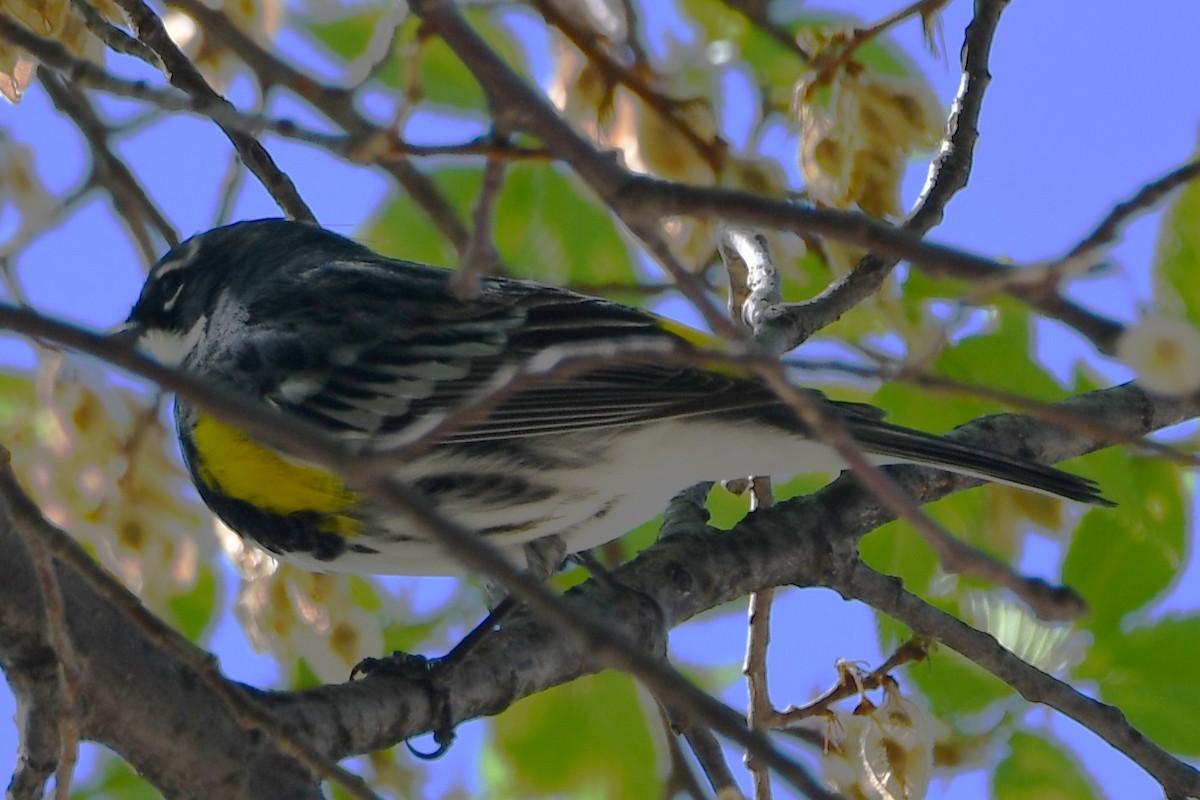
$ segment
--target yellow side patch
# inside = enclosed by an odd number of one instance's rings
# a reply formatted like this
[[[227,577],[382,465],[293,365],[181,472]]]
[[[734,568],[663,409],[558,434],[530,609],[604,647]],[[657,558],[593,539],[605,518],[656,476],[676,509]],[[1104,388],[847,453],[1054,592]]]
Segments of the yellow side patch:
[[[701,331],[669,319],[660,318],[657,325],[664,331],[684,341],[699,350],[704,350],[720,352],[728,352],[727,344],[724,339],[707,332]],[[714,360],[708,363],[702,363],[700,367],[722,375],[738,378],[747,378],[749,374],[747,370],[737,365],[731,364],[725,361]]]
[[[358,503],[359,496],[348,488],[338,477],[318,468],[290,462],[274,451],[254,441],[241,431],[206,414],[198,414],[192,434],[201,479],[224,494],[280,516],[301,512],[315,513],[323,517],[318,527],[323,531],[349,537],[360,533],[360,521],[341,513]]]
[[[724,340],[712,334],[692,328],[676,321],[665,318],[659,318],[658,325],[661,329],[675,336],[700,349],[721,350],[724,346]]]

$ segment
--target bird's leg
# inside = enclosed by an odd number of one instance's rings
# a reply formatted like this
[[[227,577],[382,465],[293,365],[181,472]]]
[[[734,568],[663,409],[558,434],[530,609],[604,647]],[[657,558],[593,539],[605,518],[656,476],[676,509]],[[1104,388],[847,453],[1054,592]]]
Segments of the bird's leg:
[[[483,586],[490,610],[486,618],[467,634],[444,656],[433,658],[397,651],[384,658],[364,658],[353,668],[350,679],[381,674],[395,675],[421,684],[426,690],[440,722],[433,734],[437,749],[427,753],[416,750],[411,744],[405,743],[411,753],[422,760],[433,760],[445,754],[456,737],[451,716],[449,699],[440,679],[448,669],[466,659],[485,637],[495,632],[520,604],[514,597],[505,593],[498,584],[485,580]],[[559,536],[548,536],[526,543],[524,551],[529,572],[544,581],[563,564],[566,544]]]

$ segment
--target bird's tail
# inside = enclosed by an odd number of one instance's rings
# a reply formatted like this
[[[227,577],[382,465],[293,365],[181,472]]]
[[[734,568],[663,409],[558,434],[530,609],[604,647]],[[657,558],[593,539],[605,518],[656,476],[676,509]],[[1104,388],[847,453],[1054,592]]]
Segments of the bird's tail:
[[[1030,488],[1037,491],[1095,505],[1110,506],[1115,505],[1102,496],[1097,485],[1091,480],[1051,467],[983,448],[963,445],[942,437],[872,419],[859,421],[851,417],[847,421],[850,432],[866,451],[891,459],[944,469],[1007,484]]]

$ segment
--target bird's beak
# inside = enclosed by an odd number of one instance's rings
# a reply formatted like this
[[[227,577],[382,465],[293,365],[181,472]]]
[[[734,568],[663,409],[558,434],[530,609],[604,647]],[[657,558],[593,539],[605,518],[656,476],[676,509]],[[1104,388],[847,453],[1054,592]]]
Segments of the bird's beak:
[[[121,342],[132,348],[137,347],[142,337],[144,330],[139,324],[130,320],[128,320],[109,329],[107,333],[107,338]]]

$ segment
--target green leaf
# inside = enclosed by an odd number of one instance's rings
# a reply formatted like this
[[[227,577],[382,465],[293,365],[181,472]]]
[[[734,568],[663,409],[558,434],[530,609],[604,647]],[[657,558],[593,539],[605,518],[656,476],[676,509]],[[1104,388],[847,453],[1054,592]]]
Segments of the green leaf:
[[[1200,661],[1200,615],[1168,618],[1149,626],[1097,638],[1085,661],[1077,670],[1079,677],[1094,680],[1099,685],[1101,698],[1121,709],[1135,728],[1165,749],[1186,757],[1200,756],[1200,726],[1196,722],[1200,709],[1200,682],[1196,678],[1196,666]]]
[[[868,534],[860,543],[860,553],[865,563],[872,568],[885,574],[901,578],[908,589],[920,595],[925,595],[937,570],[938,562],[936,555],[921,537],[914,532],[907,522],[893,521]]]
[[[1001,296],[993,301],[995,328],[984,335],[967,337],[944,353],[937,361],[937,371],[946,377],[973,385],[1018,391],[1026,397],[1047,402],[1059,401],[1065,397],[1065,391],[1033,357],[1030,312],[1016,300]],[[991,402],[978,400],[983,407],[996,407]]]
[[[220,594],[220,585],[217,577],[210,565],[201,565],[195,583],[188,592],[171,597],[167,603],[174,618],[175,627],[187,638],[192,641],[198,641],[206,628],[214,619]]]
[[[1176,308],[1181,302],[1189,320],[1200,325],[1200,181],[1192,180],[1180,191],[1162,217],[1157,239],[1153,272],[1156,277],[1155,296],[1156,304],[1167,309]]]
[[[910,665],[906,671],[906,677],[917,686],[928,700],[935,716],[957,716],[980,713],[995,701],[1013,697],[1013,690],[1001,680],[956,652],[944,647],[939,647],[932,652],[928,662]]]
[[[932,549],[907,521],[897,520],[886,524],[864,537],[859,548],[866,563],[877,570],[903,579],[910,590],[927,598],[931,580],[938,574],[938,560]],[[1001,559],[1011,559],[1019,550],[1021,536],[994,524],[988,514],[991,488],[986,486],[955,494],[924,506],[923,510],[940,525],[954,535]],[[981,582],[959,577],[962,586]]]
[[[379,612],[384,605],[379,593],[387,591],[370,579],[359,576],[349,576],[350,597],[354,605],[368,612]]]
[[[1064,389],[1033,359],[1029,311],[1008,298],[999,298],[992,313],[992,329],[980,335],[969,336],[947,349],[934,361],[932,371],[962,384],[1018,392],[1026,397],[1045,402],[1057,402],[1066,396]],[[1000,403],[966,394],[930,393],[899,382],[888,382],[877,392],[872,402],[888,410],[891,422],[938,432],[986,414],[1009,410]]]
[[[935,646],[926,661],[905,666],[904,675],[928,700],[933,714],[949,724],[953,724],[953,717],[978,713],[996,701],[1014,696],[1012,689],[993,675],[954,651],[942,646]],[[876,614],[880,648],[886,655],[913,637],[912,631],[904,624],[882,614]]]
[[[288,687],[298,690],[315,688],[325,684],[304,658],[300,657],[293,662]]]
[[[383,648],[384,654],[400,651],[408,653],[418,652],[422,647],[428,647],[431,640],[442,628],[443,615],[418,623],[408,619],[386,623],[382,628]],[[482,616],[471,619],[459,619],[468,629],[482,620]]]
[[[400,195],[387,203],[363,229],[359,238],[367,245],[386,255],[443,266],[452,267],[457,263],[458,255],[420,205],[406,195]],[[438,169],[427,175],[457,213],[460,221],[469,219],[471,205],[480,190],[481,174],[479,169],[454,167]]]
[[[713,0],[680,0],[681,10],[701,27],[703,40],[713,42],[729,42],[737,46],[739,56],[751,69],[769,107],[784,113],[790,112],[794,84],[806,74],[807,66],[796,51],[773,37],[724,3]],[[854,62],[882,74],[910,76],[920,74],[902,50],[883,37],[876,37],[855,51]],[[837,28],[847,29],[858,21],[848,16],[834,16],[827,13],[815,14],[797,4],[769,4],[774,12],[771,19],[792,37],[804,30]]]
[[[506,171],[504,184],[493,211],[493,239],[501,258],[512,274],[553,284],[578,283],[636,283],[637,276],[631,255],[609,212],[586,195],[578,180],[549,165],[519,164]],[[362,240],[377,250],[391,256],[452,267],[458,262],[458,254],[420,207],[405,195],[393,199],[364,230]],[[482,174],[478,168],[441,168],[429,176],[463,220],[469,220],[481,186]]]
[[[660,515],[633,529],[623,536],[620,540],[626,560],[630,559],[637,553],[654,543],[657,539],[663,522],[662,516]]]
[[[416,82],[421,97],[431,103],[465,109],[483,109],[486,105],[485,95],[470,71],[441,38],[424,36],[419,19],[411,15],[397,29],[392,51],[374,76],[383,84],[405,92]],[[381,6],[360,14],[328,22],[308,21],[304,23],[310,34],[333,54],[347,61],[366,56],[373,37],[381,27],[390,24],[386,18],[388,10]],[[487,9],[465,8],[461,12],[492,49],[523,74],[529,72],[525,58],[503,27],[494,23]],[[409,56],[417,53],[414,76],[414,62]]]
[[[556,284],[575,283],[633,283],[636,275],[630,253],[609,212],[590,195],[576,178],[565,174],[552,164],[515,164],[506,171],[503,188],[494,211],[494,241],[504,261],[514,274]]]
[[[702,40],[712,42],[729,42],[736,45],[739,57],[750,67],[769,106],[780,111],[787,111],[791,102],[792,86],[805,70],[805,65],[795,51],[772,38],[744,17],[722,3],[711,0],[680,0],[680,9],[703,29]]]
[[[632,678],[622,673],[608,671],[550,689],[522,700],[491,721],[491,748],[484,771],[489,796],[522,797],[553,795],[586,798],[661,798],[664,773],[656,737],[651,734],[651,726],[659,727],[656,706],[643,697]]]
[[[928,660],[910,664],[904,670],[905,677],[929,700],[930,711],[940,720],[954,726],[954,717],[977,714],[998,700],[1013,697],[1013,689],[982,667],[944,646],[936,646],[930,652]],[[908,626],[883,614],[876,614],[880,649],[887,654],[912,638],[912,632]]]
[[[91,777],[85,783],[73,785],[71,795],[74,800],[90,800],[94,797],[98,800],[161,800],[162,795],[143,778],[136,773],[129,764],[106,749],[103,748]]]
[[[733,528],[749,513],[749,494],[735,495],[717,483],[709,494],[708,507],[710,514],[709,524],[713,527],[726,530]],[[773,482],[773,493],[777,500],[781,500],[810,494],[818,490],[830,482],[834,474],[800,474],[789,479]]]
[[[1098,797],[1099,793],[1073,757],[1045,738],[1030,733],[1018,732],[1011,737],[1009,754],[997,767],[993,775],[992,788],[994,800],[1087,800]]]
[[[1183,564],[1185,542],[1187,533],[1183,493],[1176,466],[1158,460],[1135,457],[1116,447],[1089,457],[1087,471],[1101,483],[1107,496],[1119,504],[1113,509],[1093,509],[1085,515],[1071,543],[1063,568],[1063,582],[1079,591],[1092,609],[1084,623],[1094,631],[1115,630],[1125,615],[1144,606],[1169,586]]]
[[[34,384],[30,375],[19,373],[0,372],[0,431],[12,423],[22,421],[34,405]]]

